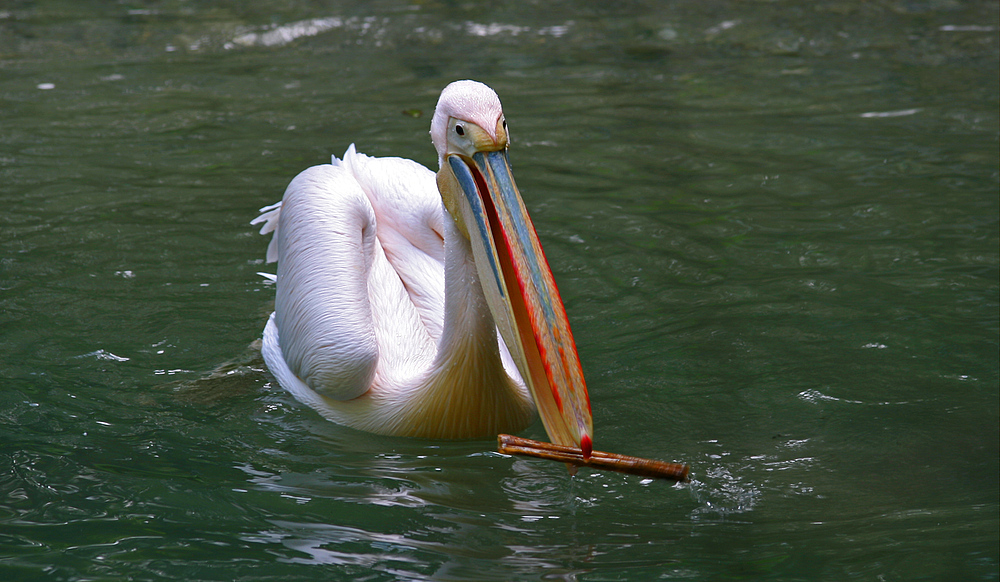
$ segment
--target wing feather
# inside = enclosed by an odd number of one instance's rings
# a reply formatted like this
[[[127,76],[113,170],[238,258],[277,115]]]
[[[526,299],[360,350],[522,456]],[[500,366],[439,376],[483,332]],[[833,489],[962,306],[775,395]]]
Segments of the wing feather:
[[[365,393],[370,387],[398,382],[428,370],[443,326],[444,286],[442,208],[432,173],[418,164],[397,158],[373,158],[356,153],[352,144],[341,162],[308,168],[291,181],[281,202],[263,208],[252,224],[262,224],[261,234],[274,234],[267,253],[268,262],[278,261],[274,324],[281,354],[289,370],[317,394],[338,400],[353,399]]]

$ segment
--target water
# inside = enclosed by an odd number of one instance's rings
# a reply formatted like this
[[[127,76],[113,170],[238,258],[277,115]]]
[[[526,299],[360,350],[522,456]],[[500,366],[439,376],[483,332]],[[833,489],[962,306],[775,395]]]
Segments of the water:
[[[992,1],[521,3],[225,3],[166,1],[130,4],[93,2],[16,3],[0,6],[0,454],[0,577],[6,580],[655,580],[994,580],[1000,577],[1000,400],[998,100],[998,8]],[[491,84],[503,99],[514,140],[510,158],[568,307],[591,392],[599,449],[692,463],[694,482],[686,487],[585,470],[571,479],[560,465],[496,456],[491,441],[443,442],[374,437],[329,424],[285,394],[248,351],[272,306],[273,290],[259,276],[266,243],[248,224],[259,207],[277,200],[292,175],[348,148],[436,163],[426,131],[437,94],[448,81],[468,76]],[[545,437],[537,422],[524,436]]]

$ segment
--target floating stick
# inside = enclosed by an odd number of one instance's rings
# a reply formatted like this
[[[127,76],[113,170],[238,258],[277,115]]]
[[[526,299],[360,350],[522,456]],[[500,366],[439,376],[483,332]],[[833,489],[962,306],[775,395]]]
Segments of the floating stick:
[[[507,434],[499,434],[498,439],[498,450],[501,454],[530,456],[563,462],[573,465],[633,474],[645,477],[658,478],[688,483],[690,467],[686,464],[670,463],[655,460],[597,451],[593,451],[590,459],[584,459],[582,451],[578,448],[527,439]]]

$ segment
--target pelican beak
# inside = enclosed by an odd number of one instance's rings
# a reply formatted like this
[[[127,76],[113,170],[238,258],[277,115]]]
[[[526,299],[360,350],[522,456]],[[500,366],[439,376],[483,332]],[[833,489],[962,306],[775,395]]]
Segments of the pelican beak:
[[[565,310],[536,233],[510,171],[506,147],[498,149],[447,154],[445,158],[468,204],[462,204],[464,226],[468,233],[484,293],[500,332],[523,378],[530,390],[545,428],[553,443],[580,447],[588,459],[592,449],[592,419],[589,399],[574,341]]]

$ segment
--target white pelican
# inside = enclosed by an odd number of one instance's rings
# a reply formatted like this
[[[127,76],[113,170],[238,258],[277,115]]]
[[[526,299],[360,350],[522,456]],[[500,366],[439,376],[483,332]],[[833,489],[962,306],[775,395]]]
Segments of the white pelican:
[[[442,90],[429,131],[441,166],[436,175],[416,162],[398,158],[372,158],[356,152],[353,143],[342,159],[307,169],[291,180],[280,203],[260,209],[261,234],[274,233],[266,254],[268,262],[277,261],[275,310],[264,329],[262,353],[269,368],[284,388],[331,421],[373,433],[430,438],[479,438],[525,429],[537,409],[552,442],[580,447],[590,457],[592,421],[588,394],[566,314],[534,229],[512,177],[507,160],[508,133],[499,98],[487,85],[472,81],[457,81]]]

